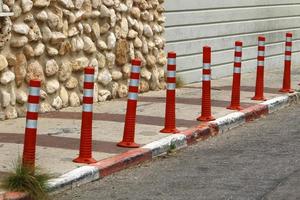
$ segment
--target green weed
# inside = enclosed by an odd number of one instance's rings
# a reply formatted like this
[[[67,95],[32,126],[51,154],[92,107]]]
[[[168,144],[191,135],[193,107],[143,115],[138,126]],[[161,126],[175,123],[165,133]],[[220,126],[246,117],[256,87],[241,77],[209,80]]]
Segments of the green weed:
[[[8,191],[20,192],[24,192],[28,194],[33,200],[48,200],[47,186],[47,182],[51,177],[48,173],[44,173],[37,167],[34,169],[27,167],[23,165],[21,159],[19,159],[13,164],[13,168],[12,170],[6,178],[2,180],[0,184],[1,188],[2,188]]]

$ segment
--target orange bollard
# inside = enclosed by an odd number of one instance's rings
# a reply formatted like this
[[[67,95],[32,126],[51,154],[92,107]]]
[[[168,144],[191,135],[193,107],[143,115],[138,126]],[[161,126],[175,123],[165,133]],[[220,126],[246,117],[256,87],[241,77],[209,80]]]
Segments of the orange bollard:
[[[178,133],[179,131],[176,127],[176,115],[175,108],[176,88],[176,53],[174,52],[169,52],[168,54],[167,79],[167,83],[166,100],[165,119],[165,127],[159,132],[166,133]]]
[[[140,75],[141,61],[138,59],[133,59],[132,62],[131,74],[130,78],[129,89],[127,105],[127,109],[126,113],[124,131],[123,136],[123,140],[119,143],[116,145],[122,147],[134,148],[138,148],[140,145],[135,143],[134,139],[135,137],[135,133],[136,113],[138,91]]]
[[[199,121],[212,121],[216,119],[211,115],[211,49],[209,46],[205,46],[204,48],[203,46],[203,68],[202,87],[202,99],[201,116],[200,116],[196,119]]]
[[[243,44],[241,41],[237,41],[236,43],[235,41],[235,55],[234,62],[233,79],[232,88],[232,92],[231,105],[226,109],[235,110],[241,110],[242,108],[240,105],[240,93],[241,75],[241,70],[242,48]]]
[[[75,160],[74,158],[73,162],[90,164],[96,162],[96,160],[92,158],[92,132],[93,110],[93,104],[94,82],[94,75],[95,69],[92,67],[86,67],[84,70],[84,75],[83,106],[82,114],[81,129],[80,148],[79,155]]]
[[[27,110],[26,120],[26,124],[24,140],[23,153],[22,164],[34,170],[35,164],[36,145],[37,125],[39,108],[40,94],[41,81],[39,80],[30,80],[29,87],[29,92]]]
[[[264,96],[264,70],[265,52],[265,37],[263,36],[259,36],[258,41],[258,55],[257,59],[258,61],[257,72],[256,83],[255,96],[251,99],[254,100],[258,100],[263,101],[267,100]]]
[[[295,90],[291,89],[291,66],[292,48],[292,33],[287,33],[286,36],[285,56],[284,68],[283,85],[281,89],[278,91],[285,93],[293,93],[294,91]]]

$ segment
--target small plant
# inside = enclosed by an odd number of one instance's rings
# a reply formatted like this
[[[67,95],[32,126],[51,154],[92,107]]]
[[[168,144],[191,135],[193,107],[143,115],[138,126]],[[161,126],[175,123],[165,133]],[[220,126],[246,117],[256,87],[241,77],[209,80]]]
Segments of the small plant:
[[[171,141],[170,148],[169,146],[168,154],[170,154],[174,153],[176,149],[176,145],[174,141]]]
[[[182,88],[185,84],[182,78],[178,76],[176,78],[176,88]]]
[[[1,188],[2,188],[9,191],[19,192],[23,192],[27,193],[30,197],[31,199],[36,200],[48,200],[47,186],[47,182],[51,177],[49,174],[41,172],[41,170],[37,167],[34,169],[27,167],[23,165],[21,159],[18,159],[14,164],[13,169],[6,178],[2,180],[1,184]]]

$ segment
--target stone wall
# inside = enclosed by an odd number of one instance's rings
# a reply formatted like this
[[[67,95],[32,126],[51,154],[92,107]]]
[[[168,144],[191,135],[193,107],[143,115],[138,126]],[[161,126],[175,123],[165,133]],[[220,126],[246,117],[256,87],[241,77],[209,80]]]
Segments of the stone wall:
[[[42,83],[41,103],[40,111],[45,112],[57,110],[69,106],[79,106],[82,99],[83,75],[83,68],[88,65],[94,66],[96,70],[95,82],[95,102],[108,100],[112,98],[125,97],[127,93],[128,78],[130,71],[130,60],[136,57],[142,60],[140,92],[165,88],[163,67],[166,61],[163,49],[166,42],[162,36],[164,31],[163,0],[4,0],[3,11],[13,11],[15,16],[0,18],[0,55],[0,111],[2,119],[16,118],[25,115],[29,79],[40,79]]]

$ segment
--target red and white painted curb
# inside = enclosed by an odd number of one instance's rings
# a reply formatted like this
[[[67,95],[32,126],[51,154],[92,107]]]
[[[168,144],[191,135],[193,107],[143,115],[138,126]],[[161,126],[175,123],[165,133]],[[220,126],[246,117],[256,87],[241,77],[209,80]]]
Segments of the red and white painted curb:
[[[145,145],[143,147],[131,150],[126,152],[100,161],[96,163],[81,167],[73,170],[57,178],[51,179],[48,183],[51,192],[60,192],[60,191],[76,187],[80,185],[100,179],[111,174],[146,161],[148,161],[157,156],[167,153],[170,149],[174,147],[177,149],[183,148],[208,138],[225,132],[241,125],[277,111],[283,108],[293,104],[299,103],[300,95],[299,91],[285,96],[276,97],[275,98],[245,109],[241,111],[232,113],[207,123],[202,124],[198,126],[192,127],[177,134],[173,134],[169,136]],[[7,193],[0,195],[0,200],[8,199],[13,200],[26,200],[27,198],[22,193]],[[18,198],[4,198],[5,195],[18,196]]]

